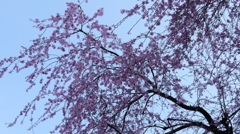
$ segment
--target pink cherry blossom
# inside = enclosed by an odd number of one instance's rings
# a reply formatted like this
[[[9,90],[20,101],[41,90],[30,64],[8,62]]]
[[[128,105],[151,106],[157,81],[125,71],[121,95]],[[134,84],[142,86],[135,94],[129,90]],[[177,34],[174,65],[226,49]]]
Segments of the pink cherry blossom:
[[[112,25],[102,24],[99,20],[104,14],[104,8],[100,8],[91,16],[86,14],[79,2],[73,3],[69,2],[64,14],[56,14],[45,20],[33,20],[40,31],[47,29],[52,30],[50,35],[41,34],[35,39],[30,47],[22,47],[24,51],[16,57],[5,58],[0,61],[0,79],[7,72],[18,72],[30,68],[34,68],[32,73],[26,76],[26,80],[30,85],[27,91],[32,89],[36,85],[42,85],[39,93],[32,102],[28,103],[13,123],[8,126],[12,126],[22,117],[31,116],[37,108],[36,102],[46,99],[45,112],[38,118],[33,127],[55,116],[59,112],[63,115],[62,120],[51,133],[77,134],[82,133],[122,133],[126,134],[150,132],[171,134],[181,132],[228,134],[240,133],[240,91],[239,87],[240,63],[239,55],[240,51],[240,28],[239,24],[240,14],[240,1],[236,0],[227,1],[223,0],[140,0],[130,9],[123,9],[119,12],[126,16],[118,24]],[[127,30],[124,36],[116,32],[127,19],[137,16],[143,21],[135,20],[133,27]],[[130,35],[131,39],[123,40],[129,33],[135,33],[134,28],[139,26],[146,31]],[[68,40],[72,38],[77,40]]]

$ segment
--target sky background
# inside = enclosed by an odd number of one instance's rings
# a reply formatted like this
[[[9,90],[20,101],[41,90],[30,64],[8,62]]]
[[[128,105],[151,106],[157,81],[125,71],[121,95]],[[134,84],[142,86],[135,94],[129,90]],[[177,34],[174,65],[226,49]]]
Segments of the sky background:
[[[30,21],[30,19],[41,18],[39,19],[48,18],[51,14],[55,14],[58,12],[63,12],[66,7],[65,1],[53,0],[39,0],[35,1],[29,0],[0,0],[0,47],[0,59],[6,57],[13,56],[17,55],[20,51],[22,46],[28,46],[31,44],[30,40],[36,38],[39,33],[36,29],[33,28],[34,23]],[[53,129],[53,126],[57,123],[55,119],[54,120],[50,120],[45,123],[40,125],[32,131],[27,130],[31,124],[27,120],[22,126],[19,122],[13,127],[7,128],[5,124],[14,121],[15,118],[28,102],[32,100],[37,91],[31,91],[26,94],[25,90],[28,86],[24,78],[28,74],[29,70],[25,70],[18,74],[7,74],[2,78],[0,80],[0,88],[1,92],[0,97],[0,108],[1,106],[0,115],[0,134],[46,134]]]
[[[41,19],[48,18],[52,15],[54,15],[57,13],[63,14],[66,7],[65,3],[71,1],[71,0],[66,1],[62,0],[35,0],[37,1],[29,0],[0,0],[0,47],[0,59],[11,56],[16,56],[20,51],[22,46],[27,46],[32,45],[30,41],[38,37],[38,34],[42,34],[37,29],[33,28],[34,23],[29,20],[31,19]],[[24,124],[22,126],[19,121],[14,127],[6,128],[8,127],[4,124],[13,122],[15,118],[28,102],[32,100],[40,87],[36,87],[28,93],[25,92],[25,90],[29,85],[25,81],[25,77],[31,70],[24,70],[16,75],[16,73],[10,74],[5,74],[3,78],[0,79],[0,88],[1,92],[0,97],[0,134],[47,134],[50,130],[54,129],[54,127],[58,122],[60,118],[56,118],[47,121],[39,125],[31,131],[26,130],[32,125],[27,118]],[[111,24],[112,23],[117,23],[122,17],[121,15],[117,15],[112,13],[118,11],[122,7],[126,8],[131,7],[134,3],[128,1],[126,5],[126,0],[119,1],[107,0],[90,0],[89,7],[83,7],[84,10],[90,14],[91,14],[98,8],[106,6],[105,13],[106,17],[101,19],[100,22]]]

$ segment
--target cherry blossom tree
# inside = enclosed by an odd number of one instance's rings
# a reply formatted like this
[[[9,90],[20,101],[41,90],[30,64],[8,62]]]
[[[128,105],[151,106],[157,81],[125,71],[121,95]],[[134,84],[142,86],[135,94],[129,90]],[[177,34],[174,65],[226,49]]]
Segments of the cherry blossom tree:
[[[33,20],[38,28],[42,33],[38,38],[33,40],[31,47],[24,47],[19,56],[6,58],[0,61],[0,77],[7,73],[18,72],[29,68],[34,71],[25,78],[30,85],[27,91],[33,89],[37,84],[42,87],[35,99],[27,104],[13,123],[8,126],[13,126],[17,121],[26,119],[36,111],[36,103],[40,101],[46,102],[42,115],[36,118],[33,127],[46,120],[55,117],[56,113],[61,113],[62,120],[51,133],[77,134],[82,133],[128,133],[163,133],[167,134],[192,132],[199,133],[227,134],[240,133],[240,56],[240,25],[240,1],[236,0],[137,0],[135,6],[130,9],[123,9],[119,12],[125,16],[115,24],[102,24],[98,21],[104,14],[104,8],[100,8],[92,15],[87,14],[83,9],[84,5],[88,4],[87,0],[74,3],[68,3],[64,14],[57,14],[47,19],[41,20]],[[122,28],[127,19],[140,18],[130,22],[131,28],[127,29]],[[141,32],[134,33],[134,28],[141,27]],[[124,34],[119,34],[118,30],[126,30]],[[129,39],[122,39],[129,36]],[[30,117],[31,121],[35,119]]]

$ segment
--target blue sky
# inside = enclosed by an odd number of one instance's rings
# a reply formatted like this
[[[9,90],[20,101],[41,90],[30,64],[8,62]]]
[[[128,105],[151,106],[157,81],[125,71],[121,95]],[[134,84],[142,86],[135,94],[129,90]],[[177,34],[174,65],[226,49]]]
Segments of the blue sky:
[[[37,18],[42,19],[47,18],[51,15],[55,15],[57,13],[63,13],[66,7],[65,3],[71,1],[47,0],[41,0],[36,1],[28,0],[0,0],[1,3],[0,8],[0,19],[1,17],[0,26],[0,59],[11,56],[16,56],[20,51],[22,46],[27,46],[31,45],[30,40],[35,39],[40,32],[36,29],[33,28],[34,23],[29,20]],[[49,132],[58,123],[59,119],[53,119],[41,124],[36,128],[32,132],[27,130],[31,125],[27,118],[24,124],[22,125],[18,122],[14,127],[8,128],[6,127],[5,123],[11,123],[28,102],[32,100],[37,92],[37,88],[41,87],[36,87],[28,93],[24,91],[28,87],[28,83],[26,83],[24,77],[31,71],[25,70],[19,73],[7,74],[2,78],[0,80],[0,87],[1,91],[0,98],[0,134],[44,134]],[[111,22],[116,23],[123,17],[111,13],[115,12],[121,8],[119,5],[123,5],[124,9],[130,7],[134,4],[128,1],[127,4],[123,4],[127,2],[120,1],[98,0],[90,1],[91,7],[82,7],[91,14],[98,8],[102,7],[105,5],[110,5],[105,9],[105,13],[108,17],[101,20],[102,22],[110,24]]]
[[[41,0],[36,1],[28,0],[0,0],[0,19],[1,17],[0,26],[0,46],[1,44],[0,53],[0,59],[7,57],[16,55],[20,52],[21,46],[29,46],[32,39],[36,38],[39,33],[36,29],[33,28],[34,23],[29,20],[30,19],[41,18],[39,19],[47,18],[51,15],[59,12],[63,13],[66,6],[65,1],[53,0]],[[1,106],[0,115],[0,134],[33,134],[33,131],[29,131],[27,130],[31,124],[27,120],[23,125],[17,124],[16,126],[9,128],[6,127],[5,123],[12,122],[19,113],[20,110],[22,110],[27,102],[31,101],[36,93],[36,91],[31,91],[26,94],[25,90],[28,86],[24,79],[29,70],[27,70],[17,74],[7,74],[2,78],[0,80],[0,88],[1,92],[0,97],[0,108]],[[35,134],[40,134],[49,133],[49,132],[57,122],[55,120],[50,120],[45,123],[34,129]]]

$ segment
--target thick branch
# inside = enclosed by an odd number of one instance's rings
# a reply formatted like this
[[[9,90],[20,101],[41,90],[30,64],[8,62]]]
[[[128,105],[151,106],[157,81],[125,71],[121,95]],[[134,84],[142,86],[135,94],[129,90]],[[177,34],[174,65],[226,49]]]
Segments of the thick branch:
[[[167,134],[173,134],[179,131],[189,127],[196,126],[203,128],[207,130],[209,130],[209,127],[200,122],[191,122],[193,123],[184,124],[181,126],[177,128],[170,131],[171,132],[164,133]]]
[[[189,123],[187,123],[177,124],[173,126],[165,127],[165,131],[166,130],[170,128],[172,128],[176,126],[182,126],[176,129],[174,129],[179,131],[183,129],[189,127],[193,126],[197,126],[201,128],[205,129],[209,131],[211,131],[211,128],[203,123],[201,122],[190,120],[184,119],[180,119],[168,118],[168,120],[178,121],[187,122]],[[180,129],[181,127],[182,129]],[[169,131],[168,133],[170,133]]]
[[[150,90],[148,90],[148,93],[153,93],[158,95],[171,101],[181,107],[186,110],[192,111],[196,111],[199,112],[205,117],[209,124],[212,132],[216,132],[218,131],[216,126],[213,124],[215,124],[214,121],[207,111],[205,110],[201,107],[197,106],[198,107],[193,106],[189,106],[181,102],[180,102],[175,98],[164,93],[156,91]]]

